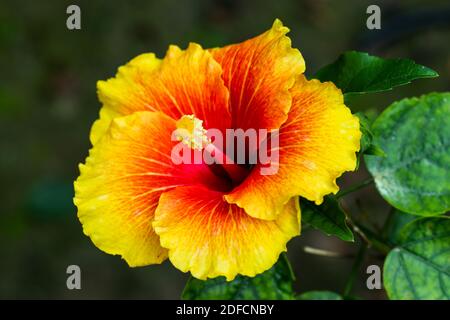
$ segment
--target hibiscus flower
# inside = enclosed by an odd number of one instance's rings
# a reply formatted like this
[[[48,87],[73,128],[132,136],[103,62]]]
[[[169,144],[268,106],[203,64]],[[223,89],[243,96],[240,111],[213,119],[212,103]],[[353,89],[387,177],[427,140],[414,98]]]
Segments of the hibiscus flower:
[[[224,276],[231,281],[237,274],[254,276],[270,268],[286,248],[287,241],[300,234],[299,195],[320,205],[325,195],[337,192],[336,178],[346,171],[354,170],[356,166],[356,153],[359,149],[360,133],[358,120],[344,104],[342,92],[332,84],[304,78],[305,64],[301,52],[291,47],[291,40],[285,35],[289,30],[277,19],[271,29],[253,39],[221,48],[203,49],[199,44],[190,44],[186,50],[171,45],[164,59],[158,59],[153,53],[142,54],[120,68],[115,78],[98,82],[98,96],[103,105],[99,118],[93,125],[90,138],[93,145],[84,164],[80,164],[80,175],[75,183],[75,202],[83,229],[96,246],[107,253],[121,255],[131,267],[162,263],[167,257],[175,267],[200,279]],[[195,127],[199,136],[179,136],[193,153],[206,150],[213,144],[205,137],[209,129],[224,132],[228,129],[278,130],[278,148],[279,160],[273,161],[277,169],[275,174],[261,174],[262,162],[251,165],[239,164],[173,163],[173,147],[180,142],[172,140],[172,134],[181,127]],[[227,158],[227,151],[216,149],[216,153]]]

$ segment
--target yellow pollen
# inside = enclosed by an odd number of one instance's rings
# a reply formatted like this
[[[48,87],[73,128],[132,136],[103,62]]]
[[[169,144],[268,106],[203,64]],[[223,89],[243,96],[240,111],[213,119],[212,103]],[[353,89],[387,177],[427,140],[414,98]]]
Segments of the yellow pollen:
[[[197,118],[193,115],[183,115],[176,123],[177,128],[175,132],[176,138],[180,141],[188,146],[193,149],[201,150],[210,142],[206,135],[207,131],[202,126],[203,121]]]

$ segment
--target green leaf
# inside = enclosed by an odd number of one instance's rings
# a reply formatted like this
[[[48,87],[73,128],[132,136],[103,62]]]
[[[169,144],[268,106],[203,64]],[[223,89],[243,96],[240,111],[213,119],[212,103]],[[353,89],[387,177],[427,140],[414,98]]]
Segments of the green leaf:
[[[373,139],[373,135],[371,131],[371,125],[369,120],[363,113],[359,112],[358,111],[355,115],[359,118],[360,126],[360,130],[362,134],[360,144],[360,153],[364,153],[365,151],[371,147]]]
[[[345,214],[340,207],[338,202],[333,197],[325,197],[324,202],[318,206],[311,202],[304,199],[300,200],[302,216],[302,221],[307,223],[328,235],[334,235],[345,241],[354,241],[354,237],[352,232],[346,224],[346,218]]]
[[[364,154],[377,156],[381,157],[385,157],[386,155],[384,151],[378,146],[374,144],[371,144],[364,152]]]
[[[419,218],[417,216],[408,214],[396,209],[390,214],[389,219],[385,228],[384,229],[384,234],[387,240],[390,244],[394,245],[398,244],[401,229],[407,224]]]
[[[191,277],[188,282],[182,294],[182,299],[195,300],[248,300],[253,299],[286,300],[293,299],[294,294],[292,286],[294,279],[293,272],[286,257],[283,253],[276,264],[270,269],[254,277],[238,276],[232,281],[227,282],[224,277],[220,277],[203,281]]]
[[[372,127],[375,143],[381,146],[386,154],[386,157],[364,156],[368,169],[373,176],[378,190],[385,200],[397,209],[409,213],[422,216],[429,216],[444,213],[450,209],[450,93],[432,93],[419,98],[405,99],[393,104],[384,111],[374,123]]]
[[[371,130],[371,124],[367,116],[360,112],[357,112],[355,115],[359,118],[361,135],[360,146],[360,150],[357,156],[357,170],[359,167],[360,159],[363,154],[367,154],[379,156],[385,156],[383,150],[378,146],[374,144],[373,138],[373,134]]]
[[[431,300],[450,299],[450,219],[447,217],[431,217],[416,220],[406,225],[402,230],[400,236],[400,245],[392,250],[387,257],[384,266],[384,285],[390,299],[424,299]]]
[[[334,292],[328,291],[310,291],[301,294],[297,296],[298,301],[299,300],[343,300],[343,298],[338,294]]]
[[[316,78],[322,81],[331,81],[346,94],[360,94],[372,92],[378,92],[390,90],[395,87],[409,83],[414,79],[437,77],[437,73],[431,69],[421,65],[417,64],[413,61],[408,59],[385,59],[367,54],[362,52],[351,51],[343,54],[333,63],[324,67],[317,72]]]

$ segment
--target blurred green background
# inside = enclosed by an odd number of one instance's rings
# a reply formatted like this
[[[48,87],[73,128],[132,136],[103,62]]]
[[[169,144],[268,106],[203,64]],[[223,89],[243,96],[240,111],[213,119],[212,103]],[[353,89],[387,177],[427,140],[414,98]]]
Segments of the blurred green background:
[[[90,145],[88,138],[91,124],[96,119],[100,106],[96,96],[96,81],[114,76],[117,68],[138,54],[151,51],[162,57],[168,45],[173,43],[185,47],[191,41],[200,43],[205,47],[219,46],[243,40],[266,31],[277,16],[290,28],[293,45],[301,50],[307,63],[307,75],[312,75],[320,67],[333,61],[342,51],[355,49],[386,57],[401,57],[410,58],[437,71],[440,78],[421,80],[390,92],[355,99],[352,104],[353,111],[362,110],[374,115],[396,99],[450,89],[450,7],[447,1],[398,1],[252,0],[246,1],[230,0],[86,1],[47,1],[1,0],[0,5],[0,231],[0,298],[143,298],[178,299],[188,276],[173,268],[170,263],[131,270],[119,257],[109,256],[97,249],[83,233],[72,202],[73,190],[72,183],[78,174],[77,166],[87,156]],[[352,255],[357,246],[305,229],[303,235],[289,243],[289,256],[297,276],[296,289],[300,292],[325,289],[342,292],[352,265],[352,259],[323,257],[304,253],[303,246],[310,246]],[[382,225],[388,208],[372,186],[345,198],[345,206],[373,224],[376,228]],[[353,293],[360,298],[385,299],[384,290],[369,291],[365,286],[365,266],[380,263],[376,254],[370,254],[364,263]],[[374,32],[366,28],[366,7],[377,3],[382,9],[382,29]],[[66,287],[66,267],[72,264],[80,265],[82,272],[82,289],[69,291]],[[75,3],[81,7],[81,30],[67,30],[66,25],[66,7]],[[368,177],[363,166],[361,172],[346,175],[339,183],[344,187]]]

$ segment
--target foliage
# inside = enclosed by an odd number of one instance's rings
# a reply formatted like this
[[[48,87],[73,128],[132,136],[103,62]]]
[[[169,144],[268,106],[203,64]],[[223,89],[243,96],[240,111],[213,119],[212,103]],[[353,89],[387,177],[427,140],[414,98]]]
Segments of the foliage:
[[[297,299],[302,300],[342,300],[342,297],[338,294],[334,292],[328,291],[310,291],[301,294],[297,296]]]
[[[260,299],[293,299],[294,294],[292,284],[295,279],[288,261],[285,255],[281,255],[279,260],[272,268],[265,272],[254,277],[238,276],[232,282],[227,282],[224,277],[220,277],[204,281],[199,280],[191,277],[182,295],[182,299],[208,300],[207,299],[239,300]]]
[[[437,77],[436,72],[424,66],[416,64],[414,61],[407,59],[384,59],[361,52],[351,51],[343,54],[333,63],[319,70],[315,77],[322,81],[331,81],[346,94],[360,94],[387,91],[395,87],[409,83],[413,80],[421,78]]]
[[[307,223],[329,235],[334,235],[345,241],[354,241],[354,235],[347,225],[345,214],[340,207],[339,203],[333,197],[329,197],[324,200],[324,203],[319,206],[314,205],[313,203],[305,200],[301,201],[302,223]]]
[[[446,217],[430,217],[416,220],[406,225],[401,231],[399,236],[398,245],[387,256],[384,266],[384,284],[389,297],[392,299],[439,299],[446,300],[450,299],[450,250],[449,246],[450,236],[450,218]]]
[[[378,117],[373,126],[373,133],[376,141],[389,156],[381,157],[366,156],[367,167],[374,178],[381,195],[393,206],[405,212],[422,216],[426,216],[444,213],[450,209],[450,172],[449,168],[450,158],[450,93],[432,93],[419,98],[405,99],[394,103],[390,106]]]

